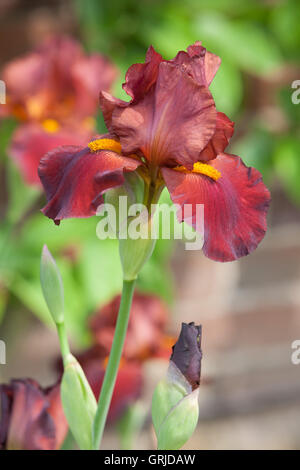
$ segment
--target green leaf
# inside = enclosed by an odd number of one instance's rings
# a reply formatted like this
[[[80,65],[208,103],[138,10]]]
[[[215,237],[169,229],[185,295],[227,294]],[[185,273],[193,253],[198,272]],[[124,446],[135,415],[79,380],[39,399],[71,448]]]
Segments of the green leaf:
[[[272,157],[276,140],[272,134],[266,130],[259,128],[255,128],[253,129],[249,129],[248,133],[237,141],[231,146],[231,152],[241,157],[246,165],[254,167],[260,171],[267,182],[273,173],[273,166]]]
[[[221,56],[223,60],[227,59],[240,68],[256,75],[263,75],[271,72],[282,64],[282,60],[280,51],[272,37],[262,28],[258,24],[250,22],[246,20],[230,20],[221,14],[213,13],[203,13],[196,19],[195,28],[199,37],[204,38],[204,46],[215,53]]]
[[[35,281],[29,281],[17,274],[14,279],[8,284],[8,287],[13,294],[32,312],[42,321],[49,326],[54,326],[52,317],[49,312],[42,294],[40,286],[40,282],[37,278]]]
[[[117,240],[97,240],[95,231],[94,239],[85,242],[82,246],[82,253],[80,263],[78,267],[80,282],[83,287],[85,293],[88,301],[88,308],[92,310],[98,307],[102,304],[108,301],[115,295],[121,291],[122,285],[122,271],[119,257]]]
[[[1,159],[5,156],[7,147],[10,141],[13,132],[16,126],[16,122],[12,119],[3,119],[1,120],[0,129],[0,159]]]
[[[279,2],[273,6],[269,22],[270,28],[285,50],[285,54],[288,58],[295,59],[295,62],[298,63],[300,42],[300,31],[299,26],[300,8],[300,4],[298,0],[287,0],[283,2]]]
[[[294,203],[299,204],[300,202],[300,188],[299,183],[300,165],[300,161],[299,157],[300,153],[300,140],[294,137],[288,136],[280,140],[274,152],[274,165],[276,173],[288,195]]]
[[[237,112],[241,104],[243,96],[243,82],[241,73],[237,67],[231,63],[230,59],[224,58],[216,75],[211,84],[210,89],[214,98],[217,108],[231,117]]]

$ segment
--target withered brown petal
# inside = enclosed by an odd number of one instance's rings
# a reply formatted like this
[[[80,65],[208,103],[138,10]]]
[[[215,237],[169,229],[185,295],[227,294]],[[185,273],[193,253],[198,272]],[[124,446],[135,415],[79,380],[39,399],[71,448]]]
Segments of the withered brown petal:
[[[199,387],[200,382],[202,353],[201,349],[202,329],[202,325],[196,326],[193,321],[190,323],[182,323],[181,331],[178,339],[176,343],[173,347],[173,350],[170,359],[182,373],[191,385],[193,390]]]

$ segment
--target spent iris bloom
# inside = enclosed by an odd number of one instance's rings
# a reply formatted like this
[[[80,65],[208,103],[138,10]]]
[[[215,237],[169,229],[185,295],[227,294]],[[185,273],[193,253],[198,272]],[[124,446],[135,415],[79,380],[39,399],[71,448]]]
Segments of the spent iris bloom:
[[[54,450],[60,448],[67,434],[68,426],[62,407],[59,384],[44,390],[34,380],[28,379],[13,380],[10,384],[0,384],[1,411],[0,432],[0,449],[17,450]]]
[[[224,114],[217,110],[209,87],[220,65],[220,58],[208,51],[197,41],[185,51],[180,51],[173,60],[166,61],[151,46],[147,53],[145,63],[132,65],[127,72],[123,88],[131,98],[129,103],[113,97],[105,91],[100,92],[100,104],[109,134],[93,140],[86,146],[63,146],[50,152],[42,158],[39,168],[39,175],[46,192],[48,202],[42,212],[58,224],[63,219],[71,217],[88,217],[96,214],[97,207],[103,202],[103,194],[109,189],[123,185],[125,172],[137,172],[144,181],[144,203],[148,207],[157,201],[164,185],[168,188],[172,201],[182,207],[180,218],[197,229],[196,218],[198,204],[204,205],[204,254],[210,258],[219,261],[231,261],[248,254],[256,248],[266,232],[266,215],[270,200],[270,195],[262,180],[260,173],[255,168],[248,168],[238,156],[225,153],[225,149],[233,133],[233,122]],[[185,216],[184,207],[188,203],[192,208],[192,215]]]
[[[202,327],[198,326],[192,322],[188,324],[182,323],[180,335],[175,345],[173,346],[170,360],[182,374],[191,386],[193,390],[199,387],[200,383],[202,353],[201,349]]]
[[[9,149],[9,153],[19,166],[26,182],[33,184],[40,184],[37,171],[40,158],[48,151],[60,145],[82,144],[91,138],[95,130],[95,121],[94,116],[97,110],[97,99],[100,89],[109,90],[117,74],[116,69],[109,60],[99,54],[86,55],[78,42],[65,36],[54,36],[46,41],[34,51],[22,57],[15,59],[4,66],[1,76],[6,85],[7,99],[7,104],[1,108],[2,117],[13,116],[20,125],[15,132]]]

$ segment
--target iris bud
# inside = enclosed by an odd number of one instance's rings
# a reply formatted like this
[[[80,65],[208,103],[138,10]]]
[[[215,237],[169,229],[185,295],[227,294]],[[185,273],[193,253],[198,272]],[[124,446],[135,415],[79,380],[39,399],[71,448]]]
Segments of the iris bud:
[[[147,238],[131,238],[130,233],[126,239],[119,239],[119,250],[123,273],[123,280],[129,281],[137,278],[137,276],[141,269],[151,256],[157,240],[151,238],[151,226],[152,222],[151,219],[141,224],[141,232],[144,232]],[[130,218],[128,223],[134,222],[134,218]]]
[[[115,230],[110,224],[111,233],[115,232],[119,240],[119,249],[121,262],[123,270],[123,279],[127,281],[135,279],[142,268],[151,255],[155,246],[156,239],[151,237],[151,229],[153,221],[148,213],[142,211],[146,208],[142,205],[144,190],[144,183],[140,176],[136,173],[124,173],[124,183],[121,187],[113,189],[107,192],[105,198],[105,203],[113,205],[116,212],[116,218],[115,220],[116,226]]]
[[[88,382],[82,369],[75,357],[69,354],[66,359],[64,365],[64,372],[61,384],[61,395],[64,412],[68,422],[71,431],[81,450],[92,450],[92,431],[94,418],[96,413],[97,405],[96,400]]]
[[[64,318],[64,296],[63,285],[60,273],[56,263],[53,257],[48,249],[46,245],[44,245],[42,252],[40,270],[40,277],[43,294],[49,310],[51,315],[53,319],[56,324],[63,322]]]
[[[198,397],[201,367],[201,326],[194,326],[194,323],[187,324],[183,323],[181,333],[177,342],[173,347],[173,351],[170,360],[167,377],[158,384],[153,395],[152,406],[152,419],[157,438],[158,446],[158,450],[175,450],[180,449],[191,436],[195,430],[198,420],[199,412]]]

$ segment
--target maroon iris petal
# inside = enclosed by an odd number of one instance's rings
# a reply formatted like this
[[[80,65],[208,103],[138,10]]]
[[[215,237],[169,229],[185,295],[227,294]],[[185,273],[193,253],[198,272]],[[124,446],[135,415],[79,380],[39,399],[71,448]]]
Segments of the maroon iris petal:
[[[122,150],[125,154],[136,153],[141,151],[148,161],[157,165],[174,165],[179,164],[189,167],[198,160],[199,154],[206,145],[214,133],[216,124],[216,112],[214,102],[208,88],[200,85],[180,67],[172,63],[162,62],[159,66],[159,71],[156,84],[137,104],[133,103],[126,107],[116,107],[112,115],[112,124],[113,132],[118,135],[122,146]]]
[[[41,159],[47,152],[63,145],[82,145],[90,139],[89,133],[78,132],[74,132],[75,129],[71,130],[67,128],[63,128],[54,133],[46,132],[43,127],[37,124],[25,124],[17,128],[17,129],[13,135],[11,143],[8,151],[10,156],[13,158],[20,169],[24,178],[27,183],[35,185],[40,185],[40,180],[38,176],[38,166]]]
[[[196,41],[193,45],[189,46],[187,50],[190,57],[195,58],[203,56],[204,58],[205,77],[207,86],[209,86],[213,79],[221,63],[221,59],[214,54],[208,51],[202,46],[200,41]]]
[[[62,410],[62,406],[59,391],[59,384],[47,390],[43,390],[34,380],[27,379],[25,380],[14,380],[8,385],[1,385],[0,390],[2,413],[2,418],[0,424],[0,447],[7,449],[40,450],[53,450],[60,447],[66,435],[68,426]],[[52,413],[55,408],[56,412]]]
[[[195,161],[202,160],[209,160],[216,157],[219,152],[223,152],[233,132],[233,123],[224,115],[220,112],[218,120],[213,99],[208,88],[220,64],[220,58],[209,52],[202,46],[200,42],[196,42],[185,51],[180,51],[175,58],[166,62],[151,46],[148,50],[145,62],[132,65],[128,70],[123,88],[133,98],[129,103],[115,98],[105,92],[100,92],[100,104],[109,132],[119,138],[124,154],[136,153],[141,154],[154,165],[166,166],[183,165],[190,169]]]
[[[134,171],[140,163],[134,159],[121,156],[114,152],[104,150],[92,153],[88,147],[64,146],[51,151],[42,158],[40,162],[38,173],[46,192],[48,203],[42,210],[45,215],[54,220],[57,225],[61,219],[73,217],[88,217],[96,214],[97,207],[103,202],[102,194],[109,189],[120,185],[124,182],[123,171]]]
[[[127,71],[123,88],[132,99],[132,101],[137,101],[144,96],[155,82],[157,78],[159,64],[163,60],[160,54],[157,53],[152,46],[150,46],[146,55],[145,63],[141,63],[133,64]],[[111,96],[110,94],[102,90],[100,93],[100,104],[104,119],[108,129],[113,134],[112,121],[112,114],[116,107],[127,107],[129,103]]]
[[[201,152],[199,156],[199,160],[203,161],[207,161],[216,158],[219,154],[224,152],[234,131],[234,123],[223,113],[219,112],[217,113],[216,128],[214,134],[211,139],[206,146]]]
[[[163,60],[161,55],[156,52],[152,46],[150,46],[147,52],[146,56],[145,63],[141,63],[133,64],[128,70],[126,74],[125,83],[123,84],[123,88],[129,96],[130,96],[136,101],[140,99],[148,92],[152,85],[156,82],[158,74],[159,65]]]
[[[128,106],[128,103],[124,101],[114,97],[108,93],[104,91],[101,91],[99,97],[100,105],[104,120],[107,127],[111,135],[114,135],[112,125],[112,117],[113,113],[116,108],[117,107],[121,107],[120,108]]]
[[[204,204],[204,243],[203,250],[206,256],[217,261],[232,261],[253,251],[264,237],[266,229],[266,215],[270,200],[270,195],[262,180],[260,173],[255,168],[248,168],[238,156],[223,154],[210,162],[212,166],[221,172],[221,177],[216,181],[207,176],[195,173],[185,173],[166,168],[162,169],[164,178],[171,195],[173,202],[180,205],[191,204],[193,217],[192,221],[186,221],[196,228],[196,204]]]
[[[60,447],[64,440],[67,432],[68,426],[64,413],[60,396],[61,391],[59,383],[55,386],[49,388],[45,390],[49,404],[48,413],[56,425],[56,447]]]
[[[187,73],[189,73],[193,78],[199,85],[203,85],[208,87],[211,83],[221,63],[221,59],[217,56],[211,53],[204,48],[201,44],[201,42],[197,41],[192,45],[188,47],[187,52],[183,51],[179,51],[175,58],[169,62],[175,63],[184,67]]]

